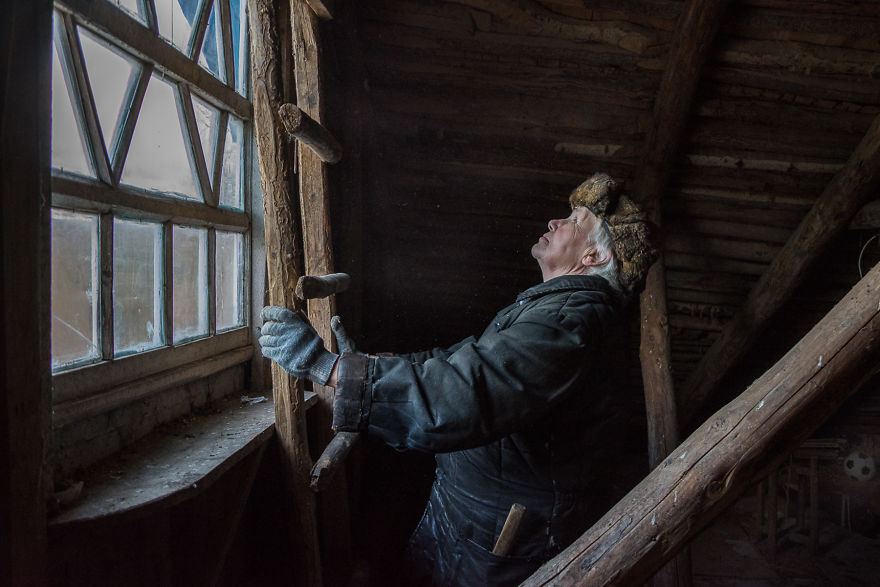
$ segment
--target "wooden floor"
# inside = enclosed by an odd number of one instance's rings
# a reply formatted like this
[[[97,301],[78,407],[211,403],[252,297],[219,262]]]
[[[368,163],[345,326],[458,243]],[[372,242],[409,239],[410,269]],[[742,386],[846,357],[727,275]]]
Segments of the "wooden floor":
[[[694,587],[777,587],[786,586],[821,587],[880,586],[880,538],[871,538],[842,528],[831,520],[821,519],[819,552],[809,554],[806,537],[796,532],[781,532],[774,557],[769,556],[766,539],[755,541],[755,518],[756,498],[748,497],[739,501],[701,534],[692,544]]]

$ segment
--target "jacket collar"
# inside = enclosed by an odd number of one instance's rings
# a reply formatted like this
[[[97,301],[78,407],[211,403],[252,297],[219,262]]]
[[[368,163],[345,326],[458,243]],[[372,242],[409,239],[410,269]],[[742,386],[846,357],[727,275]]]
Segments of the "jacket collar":
[[[604,278],[593,275],[567,275],[560,276],[534,286],[522,292],[517,296],[516,301],[519,302],[523,300],[535,298],[552,293],[567,291],[587,290],[598,291],[606,294],[612,299],[617,297],[616,293]]]

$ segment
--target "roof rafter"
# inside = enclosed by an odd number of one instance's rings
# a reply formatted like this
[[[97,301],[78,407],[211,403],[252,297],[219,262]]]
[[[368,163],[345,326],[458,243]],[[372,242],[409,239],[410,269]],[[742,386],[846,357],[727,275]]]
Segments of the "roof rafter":
[[[788,299],[802,280],[811,264],[849,223],[866,202],[880,182],[880,115],[878,115],[842,169],[836,173],[806,216],[750,292],[739,312],[728,322],[688,379],[684,388],[688,402],[687,419],[693,418],[713,390],[763,330],[768,321]]]

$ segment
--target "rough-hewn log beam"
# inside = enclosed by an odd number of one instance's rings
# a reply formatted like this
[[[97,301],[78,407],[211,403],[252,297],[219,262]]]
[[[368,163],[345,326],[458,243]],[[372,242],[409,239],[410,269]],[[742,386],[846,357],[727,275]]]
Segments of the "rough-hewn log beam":
[[[684,8],[678,23],[654,106],[652,124],[648,131],[644,156],[633,192],[649,209],[656,202],[665,186],[671,164],[676,152],[690,112],[701,69],[707,57],[729,0],[715,0],[703,2],[692,0]]]
[[[296,106],[292,104],[283,104],[279,113],[282,121],[288,133],[309,147],[323,161],[329,163],[336,163],[342,158],[342,147],[328,130]]]
[[[880,265],[876,266],[782,359],[738,397],[705,422],[658,467],[569,548],[540,568],[524,585],[639,585],[759,478],[779,464],[869,378],[880,369],[880,306]]]
[[[325,275],[333,273],[333,260],[329,200],[330,190],[326,165],[315,151],[299,144],[297,152],[300,206],[302,217],[305,270],[306,275]],[[298,108],[315,122],[322,123],[324,106],[323,83],[321,74],[322,48],[319,32],[318,16],[306,0],[290,0],[291,25],[295,63],[296,100]],[[351,566],[351,540],[346,477],[342,475],[336,475],[322,493],[319,512],[323,563],[328,583],[345,583]],[[334,437],[331,428],[334,390],[326,386],[313,385],[319,399],[310,415],[313,436],[319,450],[324,450]],[[335,296],[308,300],[308,317],[329,348],[335,345],[335,339],[330,328],[330,321],[335,312]]]
[[[329,20],[333,18],[334,0],[305,0],[309,6],[318,17],[325,20]]]
[[[752,290],[738,313],[725,327],[691,374],[683,389],[687,408],[683,413],[686,421],[694,417],[708,396],[729,370],[745,353],[749,346],[761,332],[771,317],[785,302],[803,278],[808,268],[835,236],[844,230],[880,182],[880,115],[874,121],[844,167],[832,179],[794,233]]]
[[[248,0],[250,28],[255,132],[257,139],[264,205],[269,297],[270,304],[291,308],[298,307],[294,293],[298,275],[297,265],[299,248],[295,237],[296,216],[291,189],[293,177],[292,159],[285,132],[276,114],[284,99],[281,66],[282,52],[279,32],[285,24],[280,23],[275,3],[270,0]],[[322,580],[314,494],[308,489],[312,464],[309,451],[303,388],[302,383],[272,363],[273,392],[275,403],[275,427],[282,454],[282,460],[288,491],[294,502],[289,509],[291,526],[298,529],[296,547],[303,550],[298,553],[291,553],[293,561],[305,556],[304,584],[321,586]]]
[[[671,165],[683,135],[702,67],[707,57],[728,1],[699,2],[692,0],[683,9],[678,21],[653,111],[653,120],[647,136],[644,153],[634,188],[634,197],[645,206],[649,216],[658,226],[662,224],[660,196],[666,185]],[[640,297],[641,327],[640,356],[647,415],[650,467],[656,467],[679,442],[677,409],[671,370],[671,355],[664,260],[662,255],[648,273],[645,290]],[[670,565],[661,570],[655,578],[655,585],[688,585],[692,583],[689,552],[684,550]]]

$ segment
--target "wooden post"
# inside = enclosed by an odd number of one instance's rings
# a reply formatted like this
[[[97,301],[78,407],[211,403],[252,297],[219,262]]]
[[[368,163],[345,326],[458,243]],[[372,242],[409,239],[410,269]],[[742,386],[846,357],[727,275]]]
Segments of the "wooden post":
[[[562,553],[540,568],[524,585],[640,585],[758,479],[776,467],[866,381],[880,369],[880,267],[879,263],[784,357],[737,398],[717,412],[587,532]]]
[[[684,388],[688,409],[684,414],[686,421],[694,418],[710,393],[736,362],[740,359],[774,314],[789,298],[794,289],[799,285],[811,264],[840,232],[844,229],[874,191],[880,181],[880,115],[878,115],[843,168],[834,176],[796,230],[751,291],[738,313],[726,325],[689,377]]]
[[[645,149],[634,190],[634,196],[645,208],[651,220],[658,226],[662,225],[660,200],[690,112],[701,69],[708,55],[727,5],[727,0],[701,1],[691,0],[683,9],[678,21],[654,106],[652,123],[647,135]],[[640,296],[641,330],[640,355],[648,425],[649,462],[652,469],[678,445],[679,435],[675,391],[672,379],[664,259],[662,255],[648,272],[644,293]],[[689,551],[685,549],[670,565],[659,572],[653,582],[656,587],[663,585],[690,585],[692,581]]]
[[[50,445],[50,256],[50,151],[52,3],[46,1],[14,0],[4,4],[4,16],[0,25],[0,48],[4,64],[0,76],[4,93],[0,101],[0,236],[4,260],[0,265],[0,376],[2,380],[0,398],[0,585],[48,585],[45,499],[51,491],[50,476],[44,461]]]
[[[299,253],[295,235],[296,217],[290,185],[293,179],[292,159],[285,132],[276,114],[283,100],[279,31],[282,27],[276,12],[276,4],[270,0],[248,0],[253,83],[254,119],[263,189],[269,295],[270,304],[297,309],[297,301],[294,294],[298,273],[296,265]],[[292,513],[291,524],[298,528],[306,559],[305,584],[318,586],[322,583],[315,499],[309,487],[309,477],[312,464],[309,452],[303,389],[302,383],[273,363],[272,375],[275,404],[275,429],[281,448],[285,477],[296,511]]]
[[[333,273],[333,259],[330,220],[327,167],[315,151],[298,143],[297,154],[300,204],[302,217],[305,269],[306,275],[325,275]],[[323,120],[323,101],[321,67],[321,46],[318,28],[318,16],[305,0],[290,0],[290,7],[296,82],[296,101],[299,109],[319,125]],[[327,582],[340,583],[346,581],[351,567],[351,539],[347,485],[345,475],[336,475],[322,491],[320,498],[321,541],[324,546],[323,568],[334,575]],[[326,448],[333,438],[331,427],[334,389],[316,384],[314,389],[319,399],[310,414],[313,436],[319,450]],[[330,321],[335,312],[335,296],[308,300],[308,317],[329,348],[335,347],[335,339],[330,328]]]

